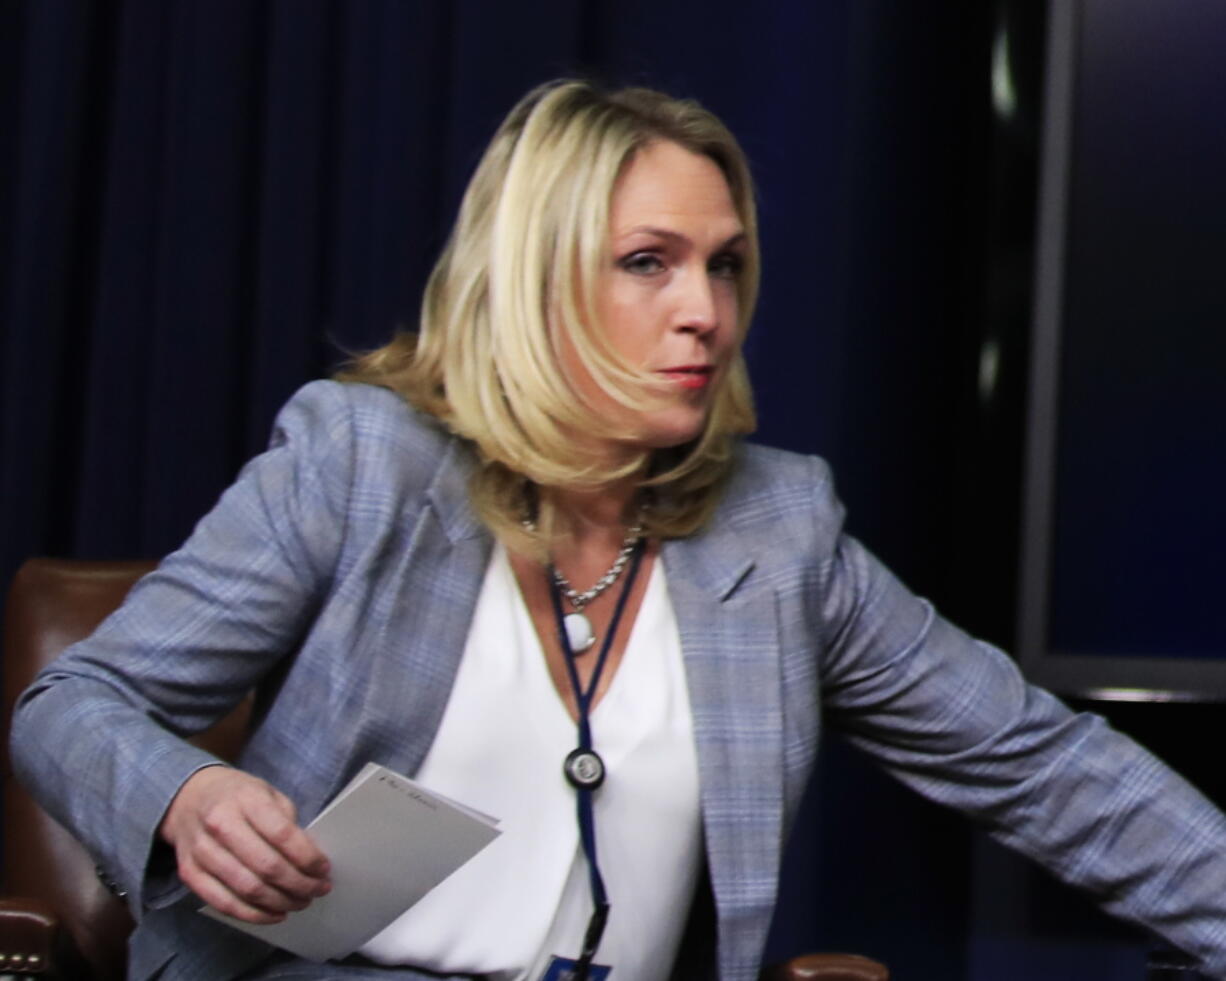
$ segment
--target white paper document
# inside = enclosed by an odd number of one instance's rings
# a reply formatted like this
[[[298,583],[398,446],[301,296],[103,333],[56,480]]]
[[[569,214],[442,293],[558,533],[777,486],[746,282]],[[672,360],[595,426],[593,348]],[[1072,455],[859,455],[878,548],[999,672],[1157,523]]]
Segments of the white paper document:
[[[201,912],[247,933],[310,960],[320,961],[345,957],[375,935],[500,834],[492,818],[443,797],[379,765],[369,762],[307,828],[331,862],[332,891],[276,925],[247,924],[205,906]]]

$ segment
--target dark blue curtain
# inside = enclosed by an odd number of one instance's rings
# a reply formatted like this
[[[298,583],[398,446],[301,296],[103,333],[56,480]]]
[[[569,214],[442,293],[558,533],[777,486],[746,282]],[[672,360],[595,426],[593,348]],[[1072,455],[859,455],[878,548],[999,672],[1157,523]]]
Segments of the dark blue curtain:
[[[4,7],[4,200],[0,300],[3,317],[4,572],[21,556],[39,551],[93,555],[160,554],[175,546],[245,458],[261,445],[276,407],[303,381],[326,372],[344,352],[380,343],[397,324],[413,322],[420,288],[476,157],[498,119],[524,90],[546,78],[579,72],[618,81],[643,81],[704,99],[741,133],[758,167],[769,231],[773,255],[764,320],[801,307],[814,328],[830,314],[842,58],[846,31],[839,6],[800,5],[746,18],[730,4],[402,2],[318,0],[92,0],[32,0]],[[806,366],[820,357],[820,331],[796,332],[782,386],[812,389]],[[769,385],[762,400],[767,417],[789,400]],[[809,449],[824,442],[816,425],[805,435]]]
[[[750,6],[725,0],[415,0],[0,0],[0,575],[30,555],[157,556],[175,547],[266,436],[276,407],[302,382],[328,373],[344,353],[380,344],[396,325],[414,323],[419,292],[477,156],[501,116],[529,86],[575,72],[697,97],[727,121],[748,149],[760,189],[765,264],[763,300],[748,346],[765,441],[831,457],[852,507],[852,527],[918,588],[973,621],[984,569],[967,569],[956,529],[976,460],[963,435],[975,427],[974,376],[982,269],[975,259],[988,151],[985,122],[992,5],[948,0],[913,5],[882,0],[799,0]],[[948,981],[966,976],[969,832],[836,748],[823,765],[786,863],[784,897],[771,948],[778,955],[809,948],[857,948],[894,962],[899,978]]]

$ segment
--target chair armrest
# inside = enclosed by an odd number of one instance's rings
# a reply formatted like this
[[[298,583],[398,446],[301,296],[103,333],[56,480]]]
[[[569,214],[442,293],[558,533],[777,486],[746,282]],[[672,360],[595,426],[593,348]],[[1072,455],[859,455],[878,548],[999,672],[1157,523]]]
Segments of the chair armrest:
[[[36,899],[20,897],[0,897],[0,974],[7,976],[33,976],[49,981],[87,978],[88,972],[69,933],[62,925],[58,913],[48,904]]]
[[[888,981],[889,973],[886,967],[879,962],[859,955],[839,953],[823,953],[800,956],[769,968],[762,973],[761,981]]]

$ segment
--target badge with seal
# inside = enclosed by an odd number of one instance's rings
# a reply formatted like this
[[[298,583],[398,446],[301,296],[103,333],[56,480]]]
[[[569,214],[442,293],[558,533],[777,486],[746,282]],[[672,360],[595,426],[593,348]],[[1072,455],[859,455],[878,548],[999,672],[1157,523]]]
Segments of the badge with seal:
[[[610,977],[611,967],[595,964],[589,964],[585,974],[581,975],[578,961],[564,957],[554,956],[542,977],[541,981],[585,981],[605,981]]]

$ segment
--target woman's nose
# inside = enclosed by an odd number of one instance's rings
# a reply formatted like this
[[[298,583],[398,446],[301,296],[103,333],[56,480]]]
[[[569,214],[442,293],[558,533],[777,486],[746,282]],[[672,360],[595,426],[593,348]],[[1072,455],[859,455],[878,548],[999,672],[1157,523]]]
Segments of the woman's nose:
[[[696,333],[707,333],[719,326],[719,311],[714,288],[705,268],[699,271],[687,272],[682,288],[682,293],[676,317],[676,329]]]

